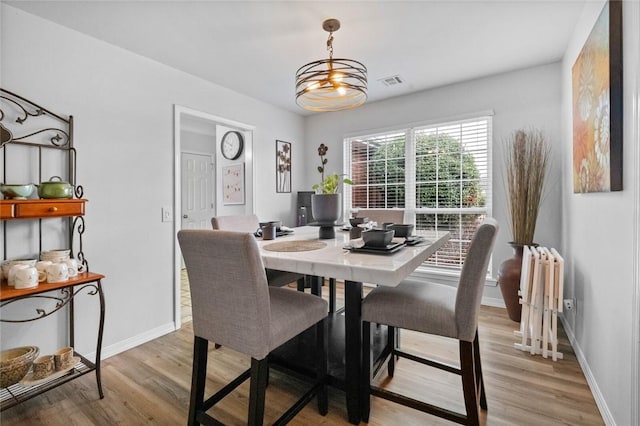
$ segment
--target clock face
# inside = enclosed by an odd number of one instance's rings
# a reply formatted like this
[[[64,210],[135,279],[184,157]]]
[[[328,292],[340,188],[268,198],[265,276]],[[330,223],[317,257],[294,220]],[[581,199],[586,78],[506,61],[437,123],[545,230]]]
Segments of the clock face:
[[[222,154],[226,159],[233,160],[239,158],[242,153],[243,149],[243,137],[241,133],[236,131],[229,131],[223,136],[221,144],[221,150]]]

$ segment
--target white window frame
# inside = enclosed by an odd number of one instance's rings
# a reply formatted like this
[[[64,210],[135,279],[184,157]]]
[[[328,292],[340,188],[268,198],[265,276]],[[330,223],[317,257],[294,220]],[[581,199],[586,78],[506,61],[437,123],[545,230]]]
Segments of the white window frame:
[[[363,139],[386,135],[390,133],[405,133],[405,218],[414,224],[416,220],[416,214],[434,212],[443,210],[435,208],[417,208],[415,195],[416,187],[415,173],[416,169],[416,156],[415,131],[427,127],[441,127],[476,120],[487,120],[488,129],[486,153],[487,157],[487,188],[486,207],[478,208],[488,216],[492,216],[493,198],[492,158],[493,144],[493,111],[483,111],[465,115],[421,122],[412,123],[345,135],[343,142],[343,169],[348,175],[351,170],[351,155],[350,142],[355,139]],[[413,279],[418,281],[433,279],[453,285],[457,285],[461,268],[446,267],[423,264],[410,276],[409,280]],[[351,191],[343,191],[343,200],[345,218],[349,216],[352,200]],[[496,280],[491,277],[491,261],[487,275],[486,285],[497,286]]]

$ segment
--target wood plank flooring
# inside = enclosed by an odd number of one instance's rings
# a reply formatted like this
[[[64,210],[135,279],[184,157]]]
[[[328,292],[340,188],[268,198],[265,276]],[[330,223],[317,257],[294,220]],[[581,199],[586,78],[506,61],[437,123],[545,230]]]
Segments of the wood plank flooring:
[[[191,323],[185,323],[182,329],[103,361],[102,378],[105,398],[99,401],[93,373],[87,375],[1,413],[0,422],[3,426],[20,425],[182,425],[186,423],[189,397],[193,337]],[[481,417],[486,425],[602,425],[603,421],[563,329],[559,330],[560,341],[559,350],[564,353],[564,359],[556,362],[527,354],[513,348],[515,323],[509,320],[504,309],[481,307],[479,335],[489,411]],[[458,376],[450,375],[403,359],[397,364],[395,377],[389,381],[384,370],[377,378],[378,383],[409,395],[459,411],[463,410],[461,387]],[[369,425],[446,425],[452,423],[373,397]],[[207,393],[212,393],[249,366],[249,358],[224,347],[216,350],[210,345]],[[306,384],[272,370],[266,401],[265,424],[273,422],[297,397]],[[289,424],[296,425],[347,425],[343,392],[330,388],[329,414],[325,417],[319,415],[314,400]],[[227,425],[245,425],[249,386],[247,382],[209,412]],[[416,351],[430,350],[437,358],[457,362],[457,344],[440,338],[429,338],[417,333],[402,331],[403,347]],[[343,296],[339,284],[338,296]]]

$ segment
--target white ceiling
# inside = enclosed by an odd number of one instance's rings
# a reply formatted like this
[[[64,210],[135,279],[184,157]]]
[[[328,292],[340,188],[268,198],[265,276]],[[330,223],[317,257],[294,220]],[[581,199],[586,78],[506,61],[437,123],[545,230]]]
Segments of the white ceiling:
[[[9,1],[8,4],[115,45],[231,89],[300,114],[308,114],[295,105],[294,78],[296,70],[305,63],[327,57],[326,46],[327,33],[322,29],[322,21],[331,17],[341,20],[342,28],[334,34],[334,56],[355,59],[367,65],[369,81],[369,102],[502,72],[560,60],[586,0],[480,1],[206,1],[86,1]],[[397,74],[404,78],[405,84],[388,88],[377,80]]]

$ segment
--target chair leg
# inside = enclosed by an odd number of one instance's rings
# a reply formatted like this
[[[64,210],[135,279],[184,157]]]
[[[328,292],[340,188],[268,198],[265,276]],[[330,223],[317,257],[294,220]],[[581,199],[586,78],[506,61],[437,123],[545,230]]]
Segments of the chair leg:
[[[206,376],[208,352],[208,341],[195,335],[194,342],[193,362],[192,373],[192,379],[190,401],[188,420],[188,425],[191,426],[200,424],[196,419],[197,413],[203,409]]]
[[[260,360],[252,358],[251,363],[250,392],[249,400],[248,425],[253,426],[262,426],[264,417],[265,397],[268,372],[268,362],[267,358]]]
[[[370,410],[370,406],[371,366],[372,362],[371,347],[371,323],[363,320],[362,325],[362,357],[361,386],[360,384],[361,392],[361,414],[362,420],[367,424],[369,420]]]
[[[475,367],[473,342],[469,342],[460,340],[460,344],[459,348],[460,352],[460,361],[462,380],[464,399],[467,416],[467,425],[479,425],[479,413],[476,376]]]
[[[317,379],[322,385],[318,391],[317,398],[318,410],[321,415],[325,416],[328,412],[328,399],[327,382],[328,360],[328,340],[327,319],[324,319],[316,324],[316,333],[317,363]]]
[[[387,349],[389,350],[390,356],[387,367],[388,367],[388,377],[394,377],[396,358],[394,352],[397,347],[397,343],[396,342],[398,329],[388,325],[387,330],[388,339],[387,337]]]
[[[476,330],[475,338],[473,343],[474,349],[475,370],[476,376],[476,382],[479,386],[480,406],[482,409],[487,410],[488,409],[483,375],[482,372],[480,352],[479,343],[478,331]]]

